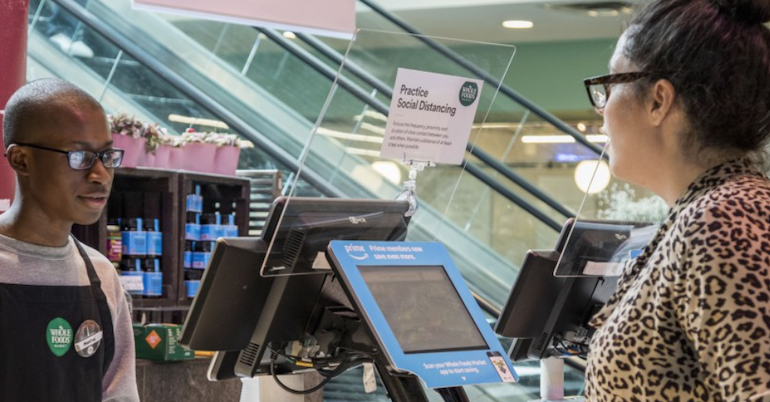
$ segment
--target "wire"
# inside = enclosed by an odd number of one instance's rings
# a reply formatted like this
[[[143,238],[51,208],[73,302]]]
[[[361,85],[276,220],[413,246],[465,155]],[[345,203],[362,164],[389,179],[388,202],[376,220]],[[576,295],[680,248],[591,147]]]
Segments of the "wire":
[[[290,393],[300,395],[306,395],[317,391],[324,387],[330,380],[349,369],[357,366],[362,363],[373,360],[369,356],[361,353],[356,353],[354,358],[340,363],[336,368],[326,375],[326,378],[317,385],[307,390],[296,390],[287,386],[280,381],[275,370],[275,361],[278,355],[274,350],[271,355],[270,366],[271,374],[276,382],[281,388]],[[361,358],[360,356],[365,356],[365,358]]]

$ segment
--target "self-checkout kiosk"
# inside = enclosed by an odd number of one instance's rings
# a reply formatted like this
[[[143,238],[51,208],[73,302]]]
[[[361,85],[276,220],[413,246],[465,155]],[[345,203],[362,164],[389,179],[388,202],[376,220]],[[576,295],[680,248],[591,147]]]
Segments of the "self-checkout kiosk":
[[[284,390],[301,393],[319,389],[330,379],[350,368],[363,365],[378,372],[391,400],[398,402],[429,401],[423,387],[435,389],[445,401],[467,401],[463,386],[484,383],[517,381],[517,376],[508,357],[443,245],[436,243],[403,243],[408,221],[403,215],[410,205],[404,201],[389,201],[291,198],[277,200],[268,219],[266,235],[260,238],[219,238],[184,326],[181,343],[195,350],[217,351],[209,371],[209,380],[223,380],[273,375]],[[310,370],[317,371],[325,380],[307,390],[294,390],[279,381],[277,375],[300,374]]]
[[[648,223],[595,221],[580,221],[571,218],[565,223],[554,250],[530,250],[526,255],[503,311],[495,327],[495,332],[502,336],[514,339],[509,354],[512,361],[541,360],[541,401],[555,402],[564,400],[564,358],[587,358],[589,342],[595,330],[587,322],[604,306],[617,287],[618,278],[625,263],[636,256],[654,235],[656,228]],[[573,402],[583,400],[575,397],[568,399]]]

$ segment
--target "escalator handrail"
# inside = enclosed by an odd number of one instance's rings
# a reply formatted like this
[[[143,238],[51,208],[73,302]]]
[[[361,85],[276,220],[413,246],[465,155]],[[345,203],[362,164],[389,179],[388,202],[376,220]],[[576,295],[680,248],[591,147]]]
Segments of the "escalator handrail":
[[[598,155],[602,155],[602,148],[589,141],[580,133],[544,109],[538,106],[523,96],[512,89],[504,85],[485,71],[467,60],[449,48],[426,36],[416,29],[398,17],[383,8],[371,0],[359,0],[372,10],[403,30],[414,35],[418,39],[459,65],[481,78],[490,85],[499,89],[499,91],[565,133],[571,136],[578,142],[594,152]],[[607,154],[602,157],[607,160]]]
[[[469,142],[466,147],[467,151],[479,159],[509,180],[513,182],[538,199],[543,202],[551,208],[568,218],[576,216],[575,212],[566,207],[554,199],[538,188],[487,152],[475,146]],[[347,70],[367,84],[373,87],[388,98],[392,98],[393,94],[393,90],[377,78],[369,73],[352,61],[348,60],[345,65]],[[341,64],[345,61],[342,55],[337,51],[311,35],[296,33],[299,38],[336,64]]]
[[[289,153],[272,143],[267,136],[252,127],[217,102],[204,92],[189,83],[171,68],[160,62],[135,42],[124,37],[107,24],[100,20],[84,7],[72,0],[52,0],[83,23],[101,35],[114,44],[128,55],[165,80],[172,86],[199,104],[248,139],[259,144],[261,149],[282,164],[290,169],[295,170],[299,168],[297,160]],[[326,196],[333,197],[343,197],[342,193],[321,176],[311,171],[306,171],[303,175],[303,179],[310,183]]]
[[[337,71],[319,61],[307,51],[291,41],[285,38],[275,30],[266,28],[255,28],[274,42],[300,59],[322,75],[331,80],[350,92],[354,96],[368,105],[383,115],[389,115],[389,107],[378,100],[372,99],[371,95],[361,89],[348,78],[343,76],[338,77]],[[516,194],[497,180],[493,178],[473,163],[464,158],[461,164],[468,172],[507,199],[520,207],[554,230],[559,232],[563,225],[544,213],[520,196]],[[496,161],[491,156],[487,156],[485,161],[492,169],[497,168],[500,173],[509,172],[506,178],[513,175],[509,168]],[[569,217],[576,216],[562,207],[557,210]],[[551,200],[552,203],[558,205],[556,201]],[[535,186],[529,185],[531,190]]]

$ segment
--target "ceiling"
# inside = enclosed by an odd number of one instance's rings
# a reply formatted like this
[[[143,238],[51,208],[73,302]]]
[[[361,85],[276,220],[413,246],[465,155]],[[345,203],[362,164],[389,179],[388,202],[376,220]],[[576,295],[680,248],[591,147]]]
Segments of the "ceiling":
[[[624,19],[628,17],[621,12],[614,16],[589,16],[588,12],[563,9],[564,6],[579,4],[583,8],[589,5],[596,6],[600,14],[607,11],[606,1],[594,1],[590,0],[525,2],[513,0],[378,0],[378,4],[395,14],[427,35],[497,43],[513,43],[580,40],[619,37]],[[358,26],[362,28],[377,27],[379,19],[359,6]],[[502,27],[502,21],[511,19],[532,21],[535,26],[530,29],[509,29]]]

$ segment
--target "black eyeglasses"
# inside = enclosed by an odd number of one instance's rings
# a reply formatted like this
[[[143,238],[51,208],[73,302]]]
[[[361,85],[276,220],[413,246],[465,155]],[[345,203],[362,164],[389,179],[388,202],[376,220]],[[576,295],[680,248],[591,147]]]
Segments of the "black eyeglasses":
[[[13,145],[18,145],[65,154],[67,155],[69,167],[75,170],[86,170],[92,168],[98,157],[106,168],[117,168],[121,164],[124,151],[120,149],[112,149],[94,153],[90,151],[68,151],[31,144],[17,142]]]
[[[603,109],[606,105],[608,99],[610,95],[610,90],[611,84],[626,83],[632,82],[647,76],[652,76],[652,73],[644,72],[630,72],[626,73],[610,74],[600,76],[592,77],[584,79],[584,84],[588,93],[589,99],[592,105],[597,109]]]

